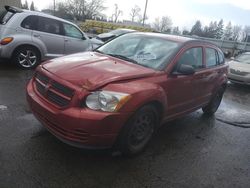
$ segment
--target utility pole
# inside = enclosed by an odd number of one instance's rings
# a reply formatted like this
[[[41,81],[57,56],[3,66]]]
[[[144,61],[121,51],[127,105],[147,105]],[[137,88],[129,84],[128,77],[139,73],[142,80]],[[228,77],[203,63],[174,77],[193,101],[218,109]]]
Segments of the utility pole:
[[[147,9],[148,0],[146,0],[145,8],[144,12],[143,21],[143,25],[144,27],[146,17],[146,13]]]
[[[55,8],[56,4],[55,0],[53,0],[54,2],[54,10],[53,13],[55,17]]]

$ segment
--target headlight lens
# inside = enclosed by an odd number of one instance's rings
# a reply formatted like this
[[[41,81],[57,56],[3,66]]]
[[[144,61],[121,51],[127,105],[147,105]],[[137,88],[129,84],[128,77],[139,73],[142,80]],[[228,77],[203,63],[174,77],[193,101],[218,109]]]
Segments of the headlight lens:
[[[86,100],[86,106],[91,109],[94,110],[99,110],[109,112],[113,112],[117,111],[129,100],[130,96],[129,94],[117,92],[107,91],[96,91],[98,92],[94,92],[87,97]]]

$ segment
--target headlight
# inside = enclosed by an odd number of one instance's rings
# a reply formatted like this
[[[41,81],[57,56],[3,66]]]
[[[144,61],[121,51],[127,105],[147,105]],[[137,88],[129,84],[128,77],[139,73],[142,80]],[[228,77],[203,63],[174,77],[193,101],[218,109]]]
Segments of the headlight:
[[[96,91],[98,92],[94,92],[87,97],[86,100],[86,106],[91,109],[94,110],[98,110],[110,112],[118,111],[129,99],[131,97],[129,94],[116,92],[108,91]]]

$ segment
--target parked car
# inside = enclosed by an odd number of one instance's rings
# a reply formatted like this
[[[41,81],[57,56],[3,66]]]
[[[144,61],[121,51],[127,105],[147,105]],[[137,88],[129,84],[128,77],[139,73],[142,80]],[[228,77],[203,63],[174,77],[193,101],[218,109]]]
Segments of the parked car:
[[[10,59],[19,66],[23,68],[32,68],[38,65],[43,60],[57,57],[68,54],[85,51],[91,49],[91,44],[87,36],[74,24],[65,20],[49,15],[40,12],[24,10],[15,7],[5,6],[5,11],[0,16],[0,58],[5,58]]]
[[[229,71],[228,78],[231,82],[239,84],[243,84],[250,85],[250,52],[246,52],[239,55],[235,58],[232,58],[230,62],[229,63]]]
[[[97,35],[96,39],[101,41],[104,42],[105,42],[114,38],[123,34],[134,32],[136,31],[131,29],[125,29],[121,28],[119,29],[113,30],[107,33],[104,33]]]
[[[205,114],[213,115],[219,106],[226,87],[228,67],[225,63],[223,52],[216,46],[207,42],[178,36],[149,33],[131,33],[119,37],[105,44],[93,52],[79,53],[48,61],[38,67],[34,76],[27,86],[27,100],[34,114],[51,133],[64,142],[77,147],[94,148],[105,148],[115,146],[125,155],[132,155],[142,151],[148,143],[156,129],[165,122],[177,118],[201,108]]]

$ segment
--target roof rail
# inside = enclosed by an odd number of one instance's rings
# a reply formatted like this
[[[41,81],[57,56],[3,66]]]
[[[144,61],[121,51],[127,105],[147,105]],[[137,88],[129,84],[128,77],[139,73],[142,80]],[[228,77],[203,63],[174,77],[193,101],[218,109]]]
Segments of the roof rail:
[[[17,7],[5,5],[6,6],[4,6],[7,11],[14,13],[19,13],[23,12],[23,10]]]

